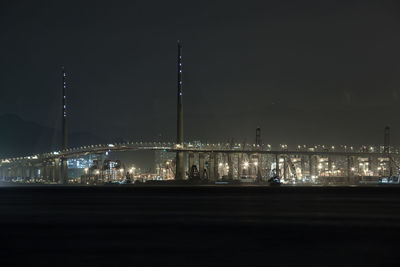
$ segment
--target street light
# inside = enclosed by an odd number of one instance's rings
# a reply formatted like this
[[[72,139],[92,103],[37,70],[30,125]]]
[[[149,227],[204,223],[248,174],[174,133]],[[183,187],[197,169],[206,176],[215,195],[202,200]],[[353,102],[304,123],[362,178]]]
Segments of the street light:
[[[249,162],[245,161],[244,163],[244,167],[247,168],[249,166]]]

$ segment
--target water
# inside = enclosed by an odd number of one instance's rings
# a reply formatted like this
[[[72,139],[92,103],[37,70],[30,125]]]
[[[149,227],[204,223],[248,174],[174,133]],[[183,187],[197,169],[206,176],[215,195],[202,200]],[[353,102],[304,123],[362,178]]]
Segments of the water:
[[[0,188],[0,216],[1,230],[0,255],[2,263],[17,265],[38,264],[44,266],[129,266],[139,265],[162,266],[354,266],[400,266],[400,257],[396,254],[400,236],[400,187],[293,187],[221,186],[97,187],[21,186]]]

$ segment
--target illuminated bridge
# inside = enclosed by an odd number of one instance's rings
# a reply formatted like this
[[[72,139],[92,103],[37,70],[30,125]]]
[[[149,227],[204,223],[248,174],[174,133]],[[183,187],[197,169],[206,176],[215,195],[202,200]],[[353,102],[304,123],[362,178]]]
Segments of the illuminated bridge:
[[[257,127],[255,144],[222,143],[214,144],[195,142],[184,142],[183,134],[182,45],[178,40],[177,75],[177,137],[176,142],[130,142],[114,144],[95,145],[72,148],[67,148],[67,120],[66,73],[62,67],[62,146],[60,151],[23,157],[0,159],[0,180],[5,181],[17,180],[24,182],[33,182],[66,184],[70,182],[68,170],[68,160],[84,156],[96,156],[96,164],[88,165],[88,179],[94,178],[95,184],[104,183],[103,170],[105,157],[109,152],[122,151],[146,151],[150,150],[174,155],[174,159],[166,162],[162,168],[173,174],[173,178],[179,180],[195,178],[214,181],[221,180],[239,180],[245,182],[265,181],[271,177],[280,176],[285,183],[334,183],[355,184],[361,182],[376,182],[380,176],[399,176],[399,149],[389,146],[389,127],[385,128],[383,146],[363,146],[358,148],[351,146],[297,146],[290,149],[285,145],[275,148],[261,142],[261,130]]]
[[[399,175],[400,156],[399,150],[391,147],[389,151],[383,146],[364,146],[357,148],[350,146],[330,147],[322,146],[298,146],[290,151],[286,145],[281,145],[279,149],[274,149],[269,145],[220,143],[216,144],[185,143],[183,147],[178,144],[162,142],[127,142],[125,143],[85,146],[48,153],[15,158],[1,159],[0,164],[0,179],[5,180],[12,178],[20,178],[26,181],[33,180],[45,183],[68,183],[62,180],[62,159],[70,159],[88,155],[96,155],[104,161],[105,153],[119,151],[159,151],[163,153],[172,153],[183,152],[186,177],[189,178],[194,166],[198,170],[201,179],[216,180],[225,179],[263,181],[274,175],[279,175],[285,181],[291,183],[337,183],[352,184],[362,182],[371,182],[376,181],[377,177]],[[92,173],[101,181],[101,168],[98,166],[98,171]],[[171,168],[176,169],[175,162],[173,162]]]

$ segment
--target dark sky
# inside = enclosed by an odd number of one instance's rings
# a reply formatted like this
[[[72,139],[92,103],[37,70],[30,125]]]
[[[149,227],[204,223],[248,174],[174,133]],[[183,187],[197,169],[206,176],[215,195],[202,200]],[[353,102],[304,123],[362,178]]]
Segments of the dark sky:
[[[24,118],[50,127],[60,127],[61,82],[60,77],[60,66],[64,64],[68,73],[69,131],[90,131],[102,137],[112,138],[121,137],[130,140],[175,140],[176,120],[176,39],[183,40],[185,127],[185,140],[225,141],[229,139],[254,141],[256,127],[261,126],[263,141],[271,144],[338,143],[356,144],[383,143],[383,126],[391,125],[393,142],[397,142],[400,129],[397,124],[400,113],[400,5],[398,1],[231,1],[125,1],[11,1],[0,3],[0,72],[0,113],[14,113]]]

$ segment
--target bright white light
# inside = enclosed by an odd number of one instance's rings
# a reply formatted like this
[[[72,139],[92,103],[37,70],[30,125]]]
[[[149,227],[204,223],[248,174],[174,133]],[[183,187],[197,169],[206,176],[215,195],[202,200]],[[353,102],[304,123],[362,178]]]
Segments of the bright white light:
[[[114,145],[112,144],[108,144],[108,147],[114,147]]]

